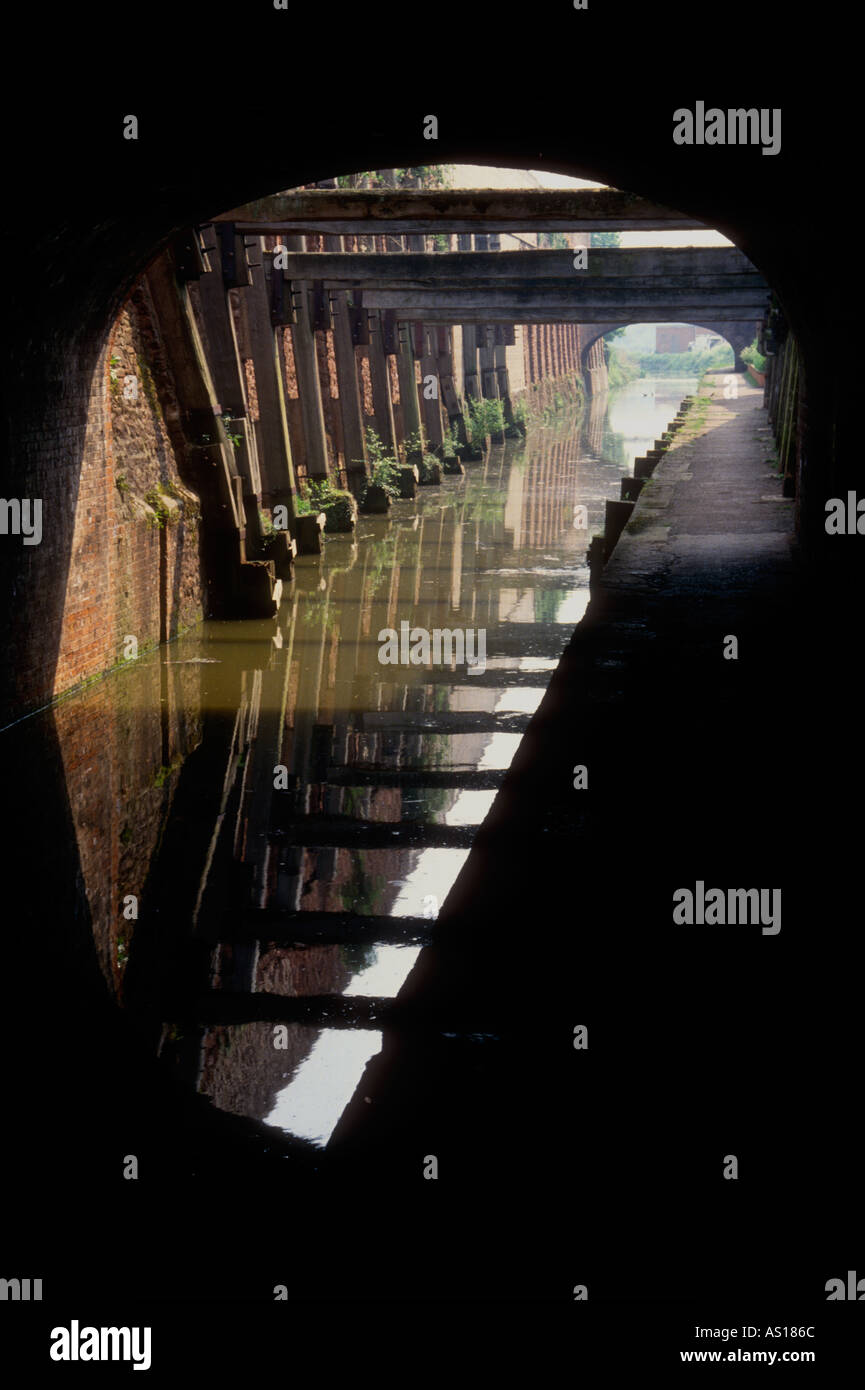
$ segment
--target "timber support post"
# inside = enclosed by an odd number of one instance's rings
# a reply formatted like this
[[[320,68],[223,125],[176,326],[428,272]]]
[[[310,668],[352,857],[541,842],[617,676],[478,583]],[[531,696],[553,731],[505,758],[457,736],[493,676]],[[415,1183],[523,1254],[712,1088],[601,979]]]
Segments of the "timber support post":
[[[415,371],[415,355],[413,343],[412,323],[402,322],[399,326],[399,353],[397,359],[404,442],[414,435],[421,438],[421,423]],[[414,456],[417,451],[413,450],[406,454],[406,463],[413,463],[417,461]]]
[[[368,358],[374,417],[374,428],[386,451],[396,457],[397,440],[390,385],[390,375],[384,333],[384,313],[373,310],[368,317],[369,353]]]
[[[453,360],[453,333],[451,327],[444,325],[437,325],[437,361],[443,400],[448,417],[449,428],[455,435],[460,445],[466,448],[468,439],[462,405],[456,390]]]
[[[289,516],[293,518],[296,484],[287,421],[281,365],[271,313],[271,291],[273,272],[273,252],[261,251],[261,264],[252,268],[252,285],[240,300],[240,318],[243,341],[241,345],[251,360],[257,395],[257,418],[254,425],[260,471],[262,504],[270,509],[280,504],[287,507]]]
[[[335,293],[332,300],[333,340],[347,485],[354,495],[361,496],[368,476],[368,464],[358,377],[358,365],[349,314],[348,295],[344,291]],[[324,236],[324,251],[343,251],[345,238],[337,236]],[[335,181],[331,180],[318,186],[335,186]]]
[[[440,455],[442,451],[444,436],[442,424],[442,392],[436,348],[437,328],[424,326],[424,354],[421,359],[421,389],[425,430],[430,451]]]

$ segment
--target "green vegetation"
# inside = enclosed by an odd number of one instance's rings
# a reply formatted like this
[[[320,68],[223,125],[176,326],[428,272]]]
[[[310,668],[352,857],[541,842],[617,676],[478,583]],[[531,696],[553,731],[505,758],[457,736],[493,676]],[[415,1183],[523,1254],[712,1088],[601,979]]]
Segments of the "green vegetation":
[[[130,490],[125,474],[118,474],[115,478],[115,485],[123,497],[128,494]]]
[[[732,350],[728,344],[724,343],[708,351],[673,353],[655,353],[642,356],[638,359],[641,376],[680,376],[697,375],[714,370],[726,370],[734,368],[735,364]]]
[[[576,389],[576,399],[572,401],[557,391],[550,397],[535,390],[534,386],[529,388],[528,393],[513,404],[513,413],[515,422],[521,433],[525,434],[528,425],[546,425],[554,422],[561,413],[571,408],[582,409],[584,404],[584,390],[581,382],[577,379],[574,384]],[[543,404],[538,404],[539,395]]]
[[[504,429],[504,419],[502,402],[497,399],[483,398],[479,400],[467,398],[468,414],[467,425],[473,446],[480,447],[484,446],[486,436],[496,433],[501,433]]]
[[[340,531],[350,529],[355,514],[353,497],[349,492],[334,487],[329,478],[316,481],[308,481],[303,484],[295,501],[295,514],[302,515],[324,513],[326,518],[325,530],[330,531]],[[265,518],[268,526],[263,526],[265,537],[268,538],[275,534],[271,523]]]
[[[614,389],[624,385],[644,375],[638,362],[628,354],[619,352],[605,344],[610,389]]]
[[[708,408],[712,397],[707,392],[708,384],[706,380],[707,373],[703,372],[698,382],[696,399],[688,411],[683,428],[679,431],[678,438],[682,440],[693,437],[704,427]]]
[[[568,249],[569,245],[566,233],[553,231],[554,232],[542,232],[538,233],[538,247]]]
[[[425,482],[432,481],[434,466],[440,464],[435,455],[427,451],[422,431],[415,431],[405,439],[404,448],[407,459],[412,454],[420,453],[421,457],[417,464],[419,472],[419,479]]]
[[[153,515],[148,515],[146,519],[149,526],[162,528],[166,525],[176,525],[180,519],[180,509],[166,507],[163,499],[167,496],[175,499],[178,495],[172,484],[161,483],[150,489],[144,495],[144,499],[152,509]]]
[[[434,455],[424,452],[418,465],[419,475],[419,480],[425,483],[435,481],[436,474],[436,470],[441,468],[440,462]]]
[[[395,498],[399,496],[398,476],[399,464],[398,460],[386,452],[386,448],[383,442],[372,427],[366,427],[366,445],[370,468],[370,475],[363,493],[364,499],[371,485],[381,486],[390,497]],[[355,463],[362,463],[362,460],[354,460]]]
[[[621,243],[621,233],[618,231],[599,231],[590,233],[590,247],[620,247]]]
[[[460,446],[460,442],[455,428],[449,427],[443,431],[442,451],[443,457],[455,454]]]
[[[334,499],[343,495],[339,490],[335,489],[329,479],[322,479],[318,481],[311,481],[307,483],[304,491],[310,502],[312,511],[320,511],[330,504]]]
[[[231,417],[224,414],[221,419],[227,437],[237,451],[239,450],[243,441],[243,437],[241,433],[237,432],[232,432],[230,428],[236,417]]]
[[[756,337],[753,342],[746,348],[742,351],[741,356],[744,361],[752,366],[757,372],[765,372],[767,358],[759,352]]]
[[[337,187],[345,189],[361,189],[365,187],[374,189],[394,187],[398,188],[413,187],[416,182],[423,188],[447,188],[452,186],[453,174],[453,165],[436,165],[396,168],[392,170],[393,182],[386,176],[386,171],[368,171],[355,174],[336,176]]]

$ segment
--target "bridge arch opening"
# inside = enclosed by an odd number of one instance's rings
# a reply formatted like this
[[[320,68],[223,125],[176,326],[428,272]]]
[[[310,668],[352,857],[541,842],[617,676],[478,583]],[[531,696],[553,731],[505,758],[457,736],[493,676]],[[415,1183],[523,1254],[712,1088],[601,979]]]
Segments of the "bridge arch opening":
[[[137,227],[129,215],[100,232],[107,253],[97,266],[85,259],[88,274],[70,275],[52,306],[55,318],[40,320],[49,347],[49,374],[75,390],[40,394],[38,405],[33,390],[23,393],[13,429],[21,440],[38,424],[44,438],[44,458],[66,503],[76,496],[81,466],[99,423],[98,404],[94,412],[94,387],[101,390],[99,373],[111,370],[108,334],[123,300],[142,270],[151,268],[173,238],[186,227],[202,225],[218,215],[213,208],[234,209],[250,197],[250,183],[241,185],[223,176],[211,179],[211,191],[176,189]],[[73,526],[65,524],[46,537],[47,545],[31,558],[29,592],[41,593],[43,622],[27,651],[22,629],[14,629],[23,609],[12,610],[13,637],[26,656],[22,669],[25,706],[54,694],[63,614],[62,605],[56,604],[57,576],[68,576],[74,547]],[[267,197],[267,190],[285,185],[284,163],[274,155],[269,157],[269,166],[251,181],[257,197]],[[72,427],[76,447],[52,453],[52,441]],[[224,397],[230,420],[250,419],[239,411],[241,402]],[[53,843],[69,844],[69,826],[52,836]],[[74,866],[68,882],[80,882],[80,865]],[[32,491],[22,473],[22,496]],[[239,518],[243,515],[244,499],[236,496]],[[22,692],[18,691],[15,712],[20,712]],[[86,247],[88,233],[81,232],[81,247]],[[570,169],[578,178],[586,170]],[[357,167],[370,167],[370,159]],[[602,335],[600,326],[592,342]]]

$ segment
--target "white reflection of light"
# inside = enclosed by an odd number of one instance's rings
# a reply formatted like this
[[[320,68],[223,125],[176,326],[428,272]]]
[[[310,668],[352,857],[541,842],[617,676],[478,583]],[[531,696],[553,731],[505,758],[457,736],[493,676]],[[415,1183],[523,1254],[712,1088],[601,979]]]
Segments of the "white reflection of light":
[[[420,951],[421,946],[404,946],[389,944],[374,947],[374,960],[371,964],[356,974],[343,991],[343,995],[362,995],[392,998],[396,995],[414,964]]]
[[[576,588],[568,592],[562,600],[558,608],[555,619],[556,623],[575,625],[581,621],[588,605],[589,597],[589,589],[586,587]]]
[[[481,824],[491,806],[496,794],[494,790],[462,790],[458,795],[453,805],[445,814],[444,823],[450,825],[472,826]]]
[[[451,848],[435,847],[421,851],[417,864],[402,884],[400,893],[391,909],[391,916],[425,916],[425,897],[434,896],[440,907],[457,876],[469,852],[467,848]]]
[[[349,1099],[358,1085],[366,1063],[381,1048],[382,1034],[375,1030],[324,1029],[316,1040],[311,1051],[301,1064],[291,1081],[279,1092],[272,1110],[264,1119],[264,1123],[278,1127],[298,1136],[323,1145],[327,1142]]]
[[[522,737],[520,733],[499,732],[493,733],[478,764],[479,770],[503,770],[509,767],[515,755]]]
[[[545,689],[538,687],[516,687],[500,695],[494,709],[493,713],[503,713],[508,712],[533,714],[537,708],[545,693]]]

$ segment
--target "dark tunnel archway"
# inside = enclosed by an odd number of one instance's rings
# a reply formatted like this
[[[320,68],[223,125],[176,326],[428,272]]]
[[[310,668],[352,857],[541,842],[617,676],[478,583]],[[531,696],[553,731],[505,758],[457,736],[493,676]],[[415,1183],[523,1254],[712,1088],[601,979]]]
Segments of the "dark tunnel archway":
[[[57,660],[63,586],[72,546],[77,477],[88,425],[88,407],[112,317],[138,276],[174,235],[219,213],[275,191],[355,169],[389,167],[397,160],[423,162],[430,153],[420,140],[400,143],[383,134],[354,157],[341,157],[324,143],[292,165],[277,142],[260,147],[248,175],[222,158],[209,168],[199,160],[194,184],[180,178],[185,148],[163,155],[173,168],[167,180],[158,163],[123,186],[114,206],[87,187],[74,199],[61,246],[53,229],[36,237],[24,253],[40,291],[34,300],[20,294],[10,324],[12,352],[10,370],[17,394],[9,425],[12,448],[9,493],[29,497],[36,479],[46,479],[55,500],[55,524],[38,554],[23,552],[3,556],[7,593],[27,596],[24,602],[6,605],[4,644],[16,657],[3,676],[4,723],[45,702]],[[816,516],[812,494],[839,487],[836,461],[817,453],[833,420],[832,393],[821,386],[819,366],[826,320],[814,312],[819,286],[813,279],[800,284],[790,242],[781,239],[764,199],[762,223],[751,223],[755,190],[705,186],[699,190],[668,163],[654,172],[610,151],[579,162],[555,155],[546,162],[561,172],[642,193],[698,217],[706,217],[745,252],[771,283],[802,343],[811,409],[807,427],[812,432],[804,453],[817,472],[812,486],[804,485],[800,504]],[[46,813],[46,833],[61,859],[56,919],[83,923],[80,869],[69,832],[68,808],[59,803]],[[490,140],[484,163],[515,168],[532,167],[529,142],[520,149],[517,138]],[[478,162],[477,150],[468,141],[443,141],[436,162]],[[50,786],[56,775],[49,751],[43,781]],[[34,630],[33,607],[38,599],[40,622]],[[22,864],[35,855],[21,854]]]

